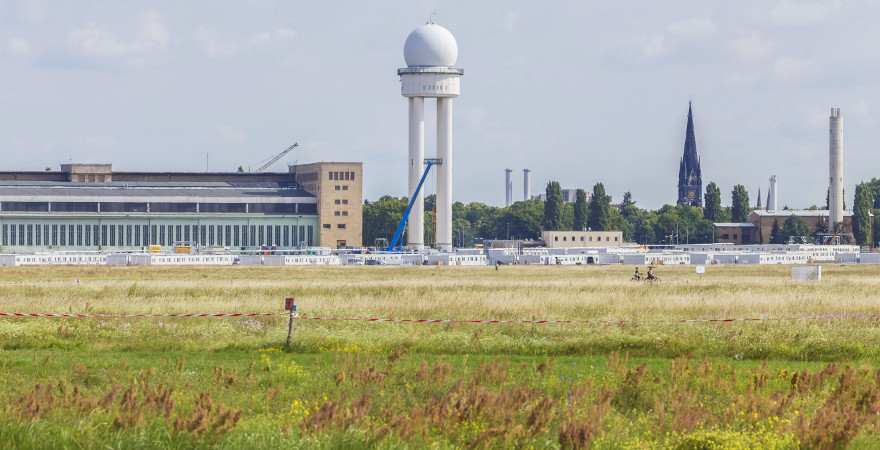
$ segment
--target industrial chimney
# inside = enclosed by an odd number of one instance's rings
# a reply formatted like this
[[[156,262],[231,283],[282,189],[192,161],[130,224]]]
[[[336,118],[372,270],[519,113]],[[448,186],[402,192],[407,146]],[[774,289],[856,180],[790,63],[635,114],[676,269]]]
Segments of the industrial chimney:
[[[526,201],[530,200],[531,196],[531,179],[530,175],[531,171],[530,169],[523,169],[523,200]]]
[[[770,188],[768,193],[767,210],[770,211],[774,211],[778,210],[778,198],[777,183],[777,179],[776,175],[771,175],[769,180],[770,184]]]
[[[505,206],[510,206],[513,202],[512,174],[512,170],[508,168],[509,169],[505,169]]]
[[[829,170],[830,174],[829,199],[829,219],[831,227],[829,231],[833,233],[838,233],[843,222],[844,215],[843,206],[843,185],[844,167],[842,126],[843,119],[839,108],[831,108],[830,121],[830,157]]]

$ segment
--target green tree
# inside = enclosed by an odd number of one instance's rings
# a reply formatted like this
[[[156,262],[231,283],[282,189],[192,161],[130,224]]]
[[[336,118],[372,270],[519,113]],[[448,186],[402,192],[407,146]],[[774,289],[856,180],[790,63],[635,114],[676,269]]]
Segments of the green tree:
[[[871,216],[874,202],[873,193],[870,185],[865,183],[861,183],[856,186],[855,197],[853,207],[853,234],[858,244],[863,245],[871,245],[873,238],[873,229],[872,231],[873,219]]]
[[[503,208],[494,222],[495,228],[492,234],[494,238],[503,239],[530,239],[534,240],[539,238],[541,233],[542,216],[546,209],[546,202],[542,205],[541,200],[530,200],[513,203],[509,208]]]
[[[874,212],[873,236],[872,242],[872,246],[877,245],[880,240],[880,209],[875,209]],[[875,202],[877,201],[875,197]]]
[[[777,220],[774,220],[771,231],[770,240],[770,244],[781,244],[785,243],[785,239],[783,236]]]
[[[712,182],[707,185],[704,200],[704,208],[703,212],[704,218],[712,222],[719,222],[721,217],[721,192],[717,185],[713,182]]]
[[[363,207],[363,244],[367,246],[371,246],[375,245],[376,239],[386,239],[390,242],[392,236],[405,211],[408,201],[405,197],[397,198],[389,196],[382,196],[376,202],[365,201]]]
[[[607,230],[610,206],[610,196],[606,196],[604,186],[601,182],[595,184],[593,190],[593,195],[590,203],[589,214],[589,226],[592,231],[600,231]]]
[[[632,194],[628,191],[623,194],[623,200],[620,206],[620,212],[624,219],[632,223],[635,220],[639,213],[639,210],[635,203],[632,199]]]
[[[547,185],[545,193],[545,197],[542,223],[544,230],[551,231],[556,231],[561,229],[563,203],[560,184],[555,181],[550,181]]]
[[[732,193],[731,212],[731,220],[734,222],[746,222],[750,211],[748,193],[746,189],[743,185],[738,184],[734,186]]]
[[[807,224],[797,216],[791,215],[785,221],[783,225],[781,234],[784,242],[788,242],[792,240],[799,241],[806,241],[812,234]]]
[[[587,228],[587,220],[588,206],[586,196],[586,192],[582,189],[576,189],[576,200],[574,205],[573,224],[572,230],[581,231]]]

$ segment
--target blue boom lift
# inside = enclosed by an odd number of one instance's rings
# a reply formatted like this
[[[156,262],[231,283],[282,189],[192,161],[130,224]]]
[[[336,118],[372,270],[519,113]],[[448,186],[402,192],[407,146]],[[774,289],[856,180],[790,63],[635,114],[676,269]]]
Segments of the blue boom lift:
[[[409,200],[408,205],[399,223],[389,244],[386,249],[387,253],[393,251],[399,247],[400,241],[412,208],[421,189],[432,166],[442,164],[442,159],[425,159],[425,168],[414,193],[411,196]]]

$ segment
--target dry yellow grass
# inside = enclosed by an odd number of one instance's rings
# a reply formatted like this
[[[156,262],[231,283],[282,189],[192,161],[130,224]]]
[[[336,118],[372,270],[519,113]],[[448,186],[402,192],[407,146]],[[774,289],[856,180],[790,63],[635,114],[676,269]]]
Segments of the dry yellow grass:
[[[826,266],[824,281],[817,283],[790,282],[788,266],[741,266],[711,267],[705,276],[694,275],[692,267],[663,267],[657,270],[664,281],[653,285],[629,282],[631,267],[609,267],[505,267],[496,272],[493,268],[380,267],[298,268],[242,267],[208,268],[15,268],[0,272],[0,303],[5,310],[73,311],[94,310],[105,312],[279,311],[284,296],[295,295],[304,314],[385,315],[400,317],[506,318],[597,319],[645,319],[670,317],[773,316],[824,313],[880,312],[880,266]]]

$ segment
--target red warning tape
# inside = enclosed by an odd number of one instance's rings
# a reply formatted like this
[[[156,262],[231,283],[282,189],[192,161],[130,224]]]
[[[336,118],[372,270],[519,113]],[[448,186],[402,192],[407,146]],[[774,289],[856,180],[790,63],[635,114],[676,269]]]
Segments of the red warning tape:
[[[241,317],[272,316],[279,315],[279,313],[261,313],[257,312],[243,313],[229,313],[225,312],[207,313],[132,313],[110,314],[84,313],[62,313],[40,312],[4,312],[0,311],[0,317],[13,317],[36,318],[42,317],[49,318],[138,318],[161,317]]]
[[[371,317],[352,317],[308,316],[302,315],[294,316],[294,320],[325,321],[351,321],[419,324],[510,324],[543,325],[579,324],[590,325],[630,325],[653,324],[694,323],[722,323],[745,322],[811,320],[833,320],[848,319],[879,320],[880,315],[844,313],[821,315],[781,317],[718,318],[665,320],[610,320],[606,319],[588,320],[559,320],[537,319],[510,320],[502,319],[418,319]],[[203,313],[127,313],[111,314],[89,313],[16,312],[0,312],[0,317],[27,318],[103,318],[107,319],[120,318],[183,318],[230,317],[289,316],[289,312],[225,312]]]

